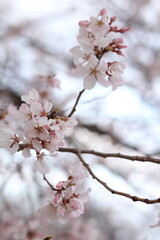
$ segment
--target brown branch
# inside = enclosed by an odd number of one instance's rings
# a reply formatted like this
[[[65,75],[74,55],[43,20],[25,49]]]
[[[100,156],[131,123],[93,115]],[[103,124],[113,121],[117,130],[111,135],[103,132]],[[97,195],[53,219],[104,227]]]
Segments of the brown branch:
[[[80,91],[77,98],[75,103],[71,111],[68,116],[69,117],[71,117],[74,113],[76,111],[76,107],[79,101],[81,96],[85,90],[86,89],[84,89]]]
[[[113,194],[116,194],[130,199],[135,202],[137,201],[142,202],[147,204],[151,204],[160,203],[160,198],[154,199],[153,200],[145,198],[141,198],[133,195],[115,190],[108,186],[107,183],[98,178],[93,172],[89,166],[90,165],[86,163],[82,157],[80,153],[81,152],[77,152],[75,153],[81,162],[87,169],[89,173],[92,177],[94,179],[98,182],[105,188],[110,192]]]
[[[68,152],[76,154],[78,153],[83,154],[88,154],[93,155],[104,158],[110,157],[126,159],[127,160],[143,162],[150,162],[158,164],[160,164],[160,158],[156,158],[148,156],[129,155],[118,153],[104,153],[92,150],[86,150],[74,148],[59,148],[58,152]]]
[[[43,177],[43,178],[49,186],[53,191],[57,191],[59,189],[54,188],[53,186],[48,180],[44,174]]]

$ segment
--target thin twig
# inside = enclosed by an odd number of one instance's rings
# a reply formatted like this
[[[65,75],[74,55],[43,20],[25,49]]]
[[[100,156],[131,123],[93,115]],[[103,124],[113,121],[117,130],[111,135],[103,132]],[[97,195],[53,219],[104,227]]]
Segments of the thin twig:
[[[75,153],[81,162],[87,169],[89,173],[92,177],[94,179],[97,181],[105,188],[110,192],[113,194],[121,195],[122,196],[130,199],[135,202],[137,201],[142,202],[147,204],[151,204],[160,203],[160,198],[154,199],[153,200],[145,198],[141,198],[137,196],[131,195],[127,193],[121,192],[113,189],[107,185],[107,183],[98,178],[93,172],[89,166],[82,157],[80,153],[81,152],[77,153],[79,152]]]
[[[52,190],[56,191],[59,190],[53,187],[53,186],[48,180],[44,174],[43,176],[44,181],[45,180]]]
[[[74,113],[76,111],[76,107],[79,101],[81,96],[85,90],[86,89],[84,89],[80,91],[78,95],[75,103],[71,111],[68,116],[69,117],[71,117]]]
[[[104,158],[110,157],[126,159],[127,160],[143,162],[151,162],[156,164],[160,164],[160,158],[156,158],[148,156],[129,155],[118,153],[104,153],[92,150],[86,150],[74,148],[59,148],[58,152],[68,152],[76,154],[78,153],[83,154],[88,154],[93,155]]]

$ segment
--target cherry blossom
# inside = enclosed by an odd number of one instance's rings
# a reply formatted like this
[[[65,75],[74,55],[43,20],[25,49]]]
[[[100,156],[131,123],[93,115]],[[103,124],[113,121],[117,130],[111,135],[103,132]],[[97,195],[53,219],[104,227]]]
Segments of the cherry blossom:
[[[102,85],[105,86],[109,84],[105,78],[106,76],[107,66],[104,61],[99,61],[94,55],[90,55],[92,56],[90,57],[87,65],[85,66],[80,66],[74,71],[78,74],[76,75],[85,75],[84,80],[84,84],[83,82],[84,89],[92,89],[95,85],[97,81]]]
[[[88,173],[85,167],[81,164],[80,165],[78,161],[78,163],[70,166],[69,171],[70,175],[74,178],[74,181],[76,181],[76,178],[79,182],[82,178],[82,182],[84,178],[88,177]]]
[[[90,28],[92,32],[93,33],[94,33],[95,38],[98,38],[103,37],[107,35],[110,29],[110,25],[109,24],[106,20],[106,14],[102,14],[104,15],[99,15],[101,16],[100,19],[95,17],[91,17],[90,20]]]
[[[118,64],[122,71],[117,72],[115,65],[117,65],[117,61],[114,61],[112,67],[110,67],[110,75],[107,68],[110,62],[106,62],[107,53],[112,52],[122,56],[124,56],[122,49],[127,47],[123,43],[123,38],[113,38],[113,34],[111,35],[110,33],[123,33],[129,30],[129,28],[119,28],[116,26],[112,26],[113,22],[115,22],[116,18],[115,16],[109,18],[105,9],[102,9],[97,17],[91,17],[89,21],[80,21],[79,26],[80,26],[79,33],[77,39],[80,45],[75,47],[70,50],[73,56],[75,65],[76,67],[74,71],[73,71],[76,75],[84,77],[83,85],[84,89],[90,90],[95,87],[97,81],[104,87],[107,87],[111,85],[113,90],[120,86],[124,83],[122,76],[124,69],[124,64]]]
[[[0,133],[1,140],[0,141],[0,147],[2,147],[8,149],[12,154],[18,151],[19,147],[19,143],[21,140],[21,138],[13,132],[12,131],[8,129],[9,130],[1,130]]]
[[[90,57],[91,54],[90,53],[88,54],[82,51],[80,46],[75,46],[77,47],[73,47],[70,51],[73,56],[74,62],[76,66],[77,64],[77,66],[82,64],[83,63],[87,62]]]
[[[124,64],[120,62],[114,62],[110,64],[109,67],[109,80],[112,86],[113,91],[114,90],[119,86],[123,85],[124,83],[123,77],[121,76],[123,73],[125,68],[125,64]]]
[[[36,173],[38,171],[40,173],[45,175],[45,174],[49,172],[49,168],[45,161],[44,157],[45,155],[46,154],[42,153],[37,155],[37,159],[34,165],[34,168],[33,169]]]
[[[64,223],[69,219],[76,218],[80,216],[80,215],[84,213],[84,203],[89,200],[89,196],[88,195],[90,191],[90,189],[86,190],[84,188],[84,181],[88,175],[86,171],[81,163],[79,163],[75,165],[77,168],[75,172],[74,171],[75,167],[71,166],[72,167],[68,171],[72,174],[73,172],[73,177],[71,174],[66,181],[60,181],[56,186],[56,192],[54,196],[53,201],[49,201],[49,203],[45,206],[43,208],[39,209],[39,214],[44,216],[44,215],[51,220],[57,220],[62,223]],[[81,171],[84,170],[84,173]]]
[[[28,95],[24,95],[21,97],[22,101],[27,102],[25,103],[30,104],[34,101],[38,101],[39,100],[39,96],[38,92],[34,89],[31,90],[31,92],[30,90]]]
[[[84,212],[84,205],[89,199],[90,188],[86,189],[85,182],[89,172],[92,177],[102,183],[94,174],[89,166],[80,156],[80,150],[74,152],[80,161],[80,162],[71,165],[68,169],[68,178],[65,180],[60,180],[55,187],[47,180],[46,175],[49,171],[49,164],[47,164],[47,156],[52,157],[56,155],[58,151],[64,150],[65,142],[65,135],[67,131],[75,127],[78,123],[76,119],[72,117],[81,95],[85,89],[89,90],[95,87],[97,82],[104,87],[112,86],[113,91],[119,86],[123,85],[124,81],[122,75],[126,66],[122,63],[117,61],[110,62],[108,54],[109,52],[115,55],[124,56],[123,51],[126,47],[123,43],[123,38],[116,38],[112,35],[123,33],[129,30],[129,28],[119,28],[113,25],[116,19],[115,15],[109,19],[106,9],[102,9],[96,17],[91,17],[89,20],[79,21],[79,34],[77,38],[79,45],[72,48],[70,51],[73,56],[75,66],[74,73],[78,76],[82,76],[84,89],[80,92],[69,116],[59,116],[56,107],[54,110],[54,104],[48,100],[50,90],[47,86],[59,88],[59,81],[49,76],[45,84],[46,88],[39,86],[39,92],[34,88],[27,94],[21,97],[22,102],[21,106],[13,111],[17,115],[10,120],[15,122],[16,127],[13,130],[9,123],[10,116],[12,111],[5,113],[2,119],[0,126],[0,146],[8,150],[12,153],[21,152],[24,158],[35,157],[33,171],[40,173],[52,191],[52,197],[45,206],[39,209],[38,214],[52,221],[58,221],[64,223],[71,219],[81,216]],[[41,82],[45,79],[40,76]],[[7,125],[7,130],[2,128]],[[107,184],[101,184],[107,188]],[[159,224],[154,226],[159,226]],[[27,235],[25,239],[27,240]]]
[[[31,150],[34,150],[34,155],[37,159],[34,166],[34,171],[38,171],[42,174],[46,174],[49,170],[49,169],[44,159],[45,155],[43,150],[48,151],[47,155],[52,155],[57,151],[59,147],[63,147],[65,144],[65,131],[77,125],[77,121],[73,118],[65,117],[60,117],[56,115],[51,116],[53,104],[45,99],[45,100],[41,98],[38,92],[33,88],[28,95],[24,95],[20,98],[26,103],[22,103],[19,109],[20,110],[16,110],[16,116],[15,121],[20,125],[14,132],[9,129],[6,131],[1,130],[0,141],[0,146],[4,148],[9,149],[11,153],[15,153],[22,150],[22,155],[26,158],[31,157]]]

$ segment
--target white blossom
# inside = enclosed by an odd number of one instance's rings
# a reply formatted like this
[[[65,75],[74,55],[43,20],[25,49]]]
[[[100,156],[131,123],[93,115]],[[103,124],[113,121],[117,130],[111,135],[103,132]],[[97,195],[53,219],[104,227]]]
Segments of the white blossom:
[[[120,62],[113,62],[110,67],[109,70],[110,75],[109,78],[110,83],[111,81],[112,89],[114,90],[119,86],[123,85],[124,83],[123,77],[121,76],[123,73],[125,68],[125,64]]]
[[[84,84],[83,82],[84,89],[91,89],[95,86],[96,82],[98,82],[102,85],[106,87],[107,85],[108,87],[108,81],[106,80],[106,76],[107,66],[104,61],[100,61],[93,55],[92,54],[89,60],[87,65],[85,66],[83,66],[77,67],[76,72],[81,75],[85,75],[84,80]]]
[[[71,166],[71,168],[69,168],[69,173],[71,174],[66,181],[61,181],[56,185],[57,191],[54,196],[53,201],[49,201],[51,202],[46,206],[42,208],[43,214],[47,216],[51,219],[55,219],[62,223],[64,223],[70,219],[79,217],[80,215],[84,213],[84,204],[89,198],[88,193],[89,195],[90,189],[85,190],[84,187],[84,181],[88,175],[87,175],[85,170],[82,164],[78,163],[79,164],[75,164],[75,167]],[[52,208],[49,214],[49,212],[48,212],[49,208]],[[76,167],[79,167],[79,169],[76,169],[75,170]],[[84,171],[84,175],[82,172],[80,171]],[[76,172],[75,174],[74,169]]]
[[[84,76],[83,85],[84,89],[90,90],[95,87],[96,83],[99,82],[103,87],[107,87],[111,85],[113,90],[122,85],[124,82],[122,77],[123,71],[118,71],[114,68],[118,68],[118,66],[114,66],[116,61],[112,62],[106,61],[105,58],[109,52],[113,52],[119,55],[124,56],[122,49],[127,47],[123,43],[123,38],[113,38],[113,34],[119,33],[123,33],[129,30],[129,28],[119,28],[116,26],[112,26],[112,24],[116,19],[115,15],[109,19],[107,13],[105,9],[102,9],[97,17],[91,17],[89,21],[80,21],[79,26],[80,26],[79,33],[77,38],[79,46],[74,47],[70,50],[73,56],[76,67],[73,71],[77,76]],[[122,62],[120,68],[124,70]],[[111,66],[108,68],[109,64]]]
[[[20,137],[10,130],[9,129],[7,130],[1,130],[0,133],[0,139],[1,137],[0,143],[0,147],[8,149],[12,154],[17,152],[19,148],[19,142],[21,141]]]
[[[30,104],[34,101],[38,101],[39,99],[39,93],[34,89],[31,90],[31,92],[30,90],[28,95],[24,95],[21,97],[22,101],[27,102],[25,103]]]
[[[45,154],[43,153],[42,153],[38,155],[37,158],[36,162],[35,162],[33,170],[35,171],[33,172],[38,172],[44,175],[49,172],[49,169],[47,164],[46,163],[44,158]]]

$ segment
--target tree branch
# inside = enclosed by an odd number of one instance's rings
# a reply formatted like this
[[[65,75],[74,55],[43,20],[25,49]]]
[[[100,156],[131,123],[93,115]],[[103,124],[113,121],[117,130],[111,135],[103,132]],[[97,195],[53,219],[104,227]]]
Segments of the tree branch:
[[[151,162],[156,164],[160,164],[160,158],[156,158],[148,156],[129,155],[118,153],[104,153],[92,150],[86,150],[74,148],[59,148],[58,152],[68,152],[76,154],[78,153],[83,154],[88,154],[93,155],[104,158],[110,157],[126,159],[127,160],[143,162]]]
[[[81,162],[87,169],[89,173],[92,177],[94,179],[98,182],[105,188],[110,192],[113,194],[116,194],[130,199],[135,202],[137,201],[142,202],[147,204],[151,204],[160,203],[160,198],[154,199],[153,200],[145,198],[141,198],[133,195],[115,190],[108,186],[106,182],[104,182],[95,175],[89,166],[82,157],[80,152],[77,152],[75,153]]]
[[[57,191],[59,189],[54,188],[53,186],[48,180],[44,174],[43,177],[43,178],[49,186],[53,191]]]
[[[77,98],[75,103],[71,111],[68,116],[69,117],[71,117],[74,113],[76,111],[76,107],[79,101],[81,96],[85,90],[86,89],[84,89],[80,91]]]

